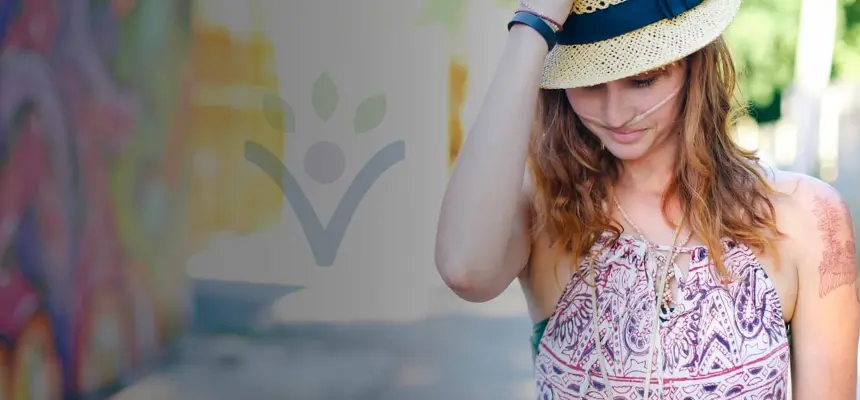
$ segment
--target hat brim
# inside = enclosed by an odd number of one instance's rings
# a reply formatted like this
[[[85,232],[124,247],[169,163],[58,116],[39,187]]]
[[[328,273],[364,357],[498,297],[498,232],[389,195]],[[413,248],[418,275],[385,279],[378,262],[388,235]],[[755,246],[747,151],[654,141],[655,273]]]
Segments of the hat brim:
[[[704,47],[719,37],[733,20],[738,11],[742,0],[704,0],[701,4],[671,20],[667,19],[610,39],[599,42],[580,45],[556,45],[546,58],[540,87],[546,89],[561,89],[592,86],[637,75],[682,59]]]

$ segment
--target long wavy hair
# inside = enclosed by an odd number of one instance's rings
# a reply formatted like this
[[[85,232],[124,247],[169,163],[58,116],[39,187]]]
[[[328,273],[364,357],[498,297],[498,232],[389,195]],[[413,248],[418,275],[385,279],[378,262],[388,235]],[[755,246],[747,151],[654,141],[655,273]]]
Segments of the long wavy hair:
[[[667,215],[671,201],[677,201],[694,236],[699,238],[707,248],[719,274],[728,279],[723,260],[722,238],[732,238],[762,252],[773,252],[776,238],[783,236],[776,226],[774,207],[769,197],[778,194],[767,181],[757,155],[740,147],[732,140],[732,130],[737,118],[747,111],[736,98],[736,73],[728,47],[720,38],[686,58],[687,79],[681,98],[680,114],[675,127],[681,138],[673,180],[662,198],[662,214]],[[534,231],[549,234],[554,249],[568,256],[586,256],[604,232],[612,232],[616,241],[623,229],[612,217],[607,208],[611,188],[619,179],[619,162],[611,153],[602,149],[599,141],[582,123],[573,111],[564,90],[541,90],[537,120],[530,146],[529,163],[536,189]],[[575,273],[580,263],[573,263]]]

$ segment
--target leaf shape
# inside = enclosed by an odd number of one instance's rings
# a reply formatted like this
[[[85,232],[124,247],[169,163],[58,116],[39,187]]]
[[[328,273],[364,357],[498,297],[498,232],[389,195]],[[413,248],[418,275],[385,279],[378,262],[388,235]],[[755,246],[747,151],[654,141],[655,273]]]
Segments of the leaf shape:
[[[354,123],[354,131],[357,133],[364,133],[374,129],[382,122],[387,110],[387,102],[385,94],[378,94],[367,98],[361,102],[357,108]]]
[[[314,82],[312,94],[312,103],[315,111],[322,121],[328,121],[331,117],[336,109],[339,98],[337,88],[333,81],[327,73],[324,73]]]
[[[295,133],[295,115],[292,107],[279,97],[271,94],[266,94],[263,99],[263,113],[268,125],[279,132],[286,133]]]

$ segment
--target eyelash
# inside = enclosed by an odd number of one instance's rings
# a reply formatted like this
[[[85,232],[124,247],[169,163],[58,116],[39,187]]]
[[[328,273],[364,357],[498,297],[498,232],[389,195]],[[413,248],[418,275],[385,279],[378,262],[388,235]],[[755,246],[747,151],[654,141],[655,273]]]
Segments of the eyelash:
[[[632,80],[634,87],[639,88],[646,88],[654,84],[659,78],[659,76],[650,77],[645,79],[640,79]],[[583,88],[586,90],[591,91],[598,89],[602,87],[602,85],[596,85]]]
[[[645,88],[650,86],[656,82],[658,78],[656,77],[652,77],[650,78],[639,80],[633,80],[635,87],[640,88]]]

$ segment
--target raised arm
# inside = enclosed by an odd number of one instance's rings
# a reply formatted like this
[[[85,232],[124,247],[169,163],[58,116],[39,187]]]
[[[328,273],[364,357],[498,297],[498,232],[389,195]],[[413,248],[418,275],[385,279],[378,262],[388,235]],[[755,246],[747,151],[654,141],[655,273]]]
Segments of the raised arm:
[[[506,46],[477,118],[461,149],[444,197],[438,226],[436,242],[436,263],[438,271],[445,282],[459,296],[469,301],[480,302],[492,299],[505,290],[521,271],[527,262],[530,246],[530,237],[528,233],[528,190],[524,189],[523,180],[530,134],[535,118],[540,79],[548,47],[541,35],[528,26],[516,25],[509,32]],[[562,24],[571,8],[572,0],[544,0],[545,5],[538,11]]]
[[[794,315],[792,319],[793,347],[792,374],[794,398],[799,400],[814,399],[839,399],[854,400],[857,395],[858,311],[860,313],[860,298],[858,294],[858,264],[851,216],[846,204],[834,189],[821,182],[810,179],[801,183],[797,195],[808,216],[804,233],[798,233],[803,251],[797,267],[799,285]]]

